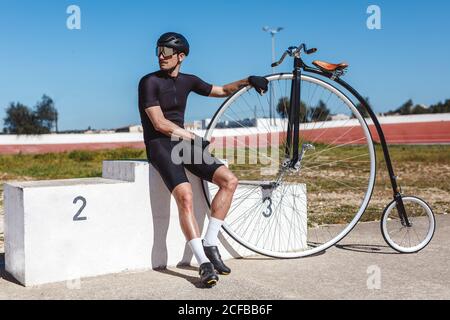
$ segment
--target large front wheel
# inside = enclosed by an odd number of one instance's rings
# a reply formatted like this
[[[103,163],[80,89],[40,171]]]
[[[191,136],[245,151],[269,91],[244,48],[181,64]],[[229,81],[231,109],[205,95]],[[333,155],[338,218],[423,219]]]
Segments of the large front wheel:
[[[238,178],[240,182],[224,225],[226,232],[235,240],[247,248],[264,255],[282,258],[293,258],[311,255],[326,249],[341,240],[355,225],[367,207],[375,182],[375,153],[369,128],[357,108],[354,99],[348,97],[332,84],[314,77],[303,75],[301,79],[301,103],[297,106],[300,110],[299,147],[300,161],[294,165],[286,161],[286,141],[291,90],[292,74],[268,75],[269,91],[262,97],[251,87],[243,88],[224,102],[211,121],[205,137],[212,142],[212,150],[216,157],[226,159],[230,169]],[[218,190],[217,186],[204,182],[204,190],[208,201],[214,197]]]

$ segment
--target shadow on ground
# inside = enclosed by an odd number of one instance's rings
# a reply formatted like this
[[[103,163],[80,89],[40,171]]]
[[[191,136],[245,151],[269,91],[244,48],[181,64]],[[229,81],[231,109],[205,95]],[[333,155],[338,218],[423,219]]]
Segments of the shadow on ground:
[[[338,244],[334,246],[339,249],[362,253],[379,254],[387,254],[385,255],[397,254],[397,252],[394,252],[389,246],[383,245],[377,245],[355,244],[346,244],[344,245]]]
[[[311,258],[323,255],[325,254],[327,250],[324,250],[315,254],[309,255],[305,257],[297,258],[280,258],[264,256],[260,255],[256,256],[251,256],[242,258],[242,257],[236,259],[243,260],[259,260],[264,261],[273,260],[292,259],[302,259]]]
[[[0,279],[3,279],[7,281],[15,284],[22,285],[13,277],[8,273],[6,272],[5,267],[5,255],[4,253],[0,253]]]
[[[160,273],[165,274],[176,277],[182,278],[186,280],[192,284],[197,288],[201,289],[206,288],[201,282],[199,277],[195,277],[187,275],[183,273],[177,272],[173,270],[170,270],[166,268],[154,268],[153,270]],[[178,265],[177,267],[178,269],[194,271],[198,272],[198,268],[188,265]]]

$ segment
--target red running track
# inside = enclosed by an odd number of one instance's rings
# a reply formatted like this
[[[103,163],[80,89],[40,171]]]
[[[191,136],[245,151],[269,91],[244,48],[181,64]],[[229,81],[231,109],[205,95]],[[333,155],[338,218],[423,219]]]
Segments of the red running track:
[[[425,122],[393,124],[386,124],[382,125],[383,131],[389,144],[450,144],[450,121],[443,121],[441,122]],[[0,145],[0,154],[34,153],[43,153],[62,152],[78,150],[93,150],[110,149],[126,147],[140,149],[145,148],[144,142],[116,142],[114,143],[87,143],[65,144],[44,144],[22,145]],[[364,141],[364,137],[361,129],[357,127],[342,127],[340,128],[332,128],[309,130],[303,131],[303,134],[309,138],[308,140],[320,142],[341,144],[346,143],[360,143]],[[231,148],[233,144],[236,146],[263,147],[268,144],[275,145],[285,137],[285,133],[266,134],[262,134],[250,136],[240,137],[236,140],[234,137],[222,137],[213,139],[216,148],[221,147],[226,144],[227,148]],[[380,140],[374,126],[369,126],[374,141],[379,142]]]
[[[69,151],[82,150],[94,150],[113,149],[126,147],[130,148],[139,149],[145,148],[144,142],[115,142],[113,143],[86,143],[64,144],[44,144],[22,145],[0,145],[0,154],[16,154],[20,153],[27,154],[50,153],[56,153]]]
[[[450,144],[450,122],[445,122],[412,123],[392,124],[386,124],[382,126],[386,139],[389,144]],[[365,137],[361,127],[337,127],[335,128],[329,128],[309,130],[303,130],[302,135],[306,137],[308,141],[325,143],[330,144],[361,144],[365,143]],[[265,147],[268,145],[277,145],[277,142],[282,141],[286,135],[285,131],[280,133],[264,134],[236,137],[221,137],[213,140],[216,148],[229,148],[246,146],[254,148],[258,146]],[[369,125],[373,140],[380,143],[380,139],[374,125]]]

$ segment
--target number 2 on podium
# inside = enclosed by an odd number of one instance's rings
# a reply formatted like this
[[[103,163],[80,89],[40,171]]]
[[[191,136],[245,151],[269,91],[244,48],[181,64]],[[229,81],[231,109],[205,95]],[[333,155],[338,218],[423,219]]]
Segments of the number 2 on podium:
[[[80,217],[80,215],[84,209],[86,205],[86,199],[80,195],[73,200],[73,203],[76,204],[79,200],[82,201],[83,204],[82,205],[78,211],[73,218],[73,221],[82,221],[87,220],[87,217]]]

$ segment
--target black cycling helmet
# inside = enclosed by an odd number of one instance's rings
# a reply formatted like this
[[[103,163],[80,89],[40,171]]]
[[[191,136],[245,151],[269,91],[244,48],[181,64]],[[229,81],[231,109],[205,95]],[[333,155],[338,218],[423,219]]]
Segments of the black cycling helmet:
[[[173,32],[169,32],[160,36],[160,37],[157,42],[157,46],[164,46],[175,49],[176,50],[185,53],[187,57],[189,53],[189,44],[187,40],[183,35]]]

